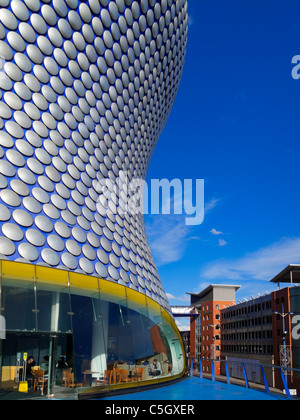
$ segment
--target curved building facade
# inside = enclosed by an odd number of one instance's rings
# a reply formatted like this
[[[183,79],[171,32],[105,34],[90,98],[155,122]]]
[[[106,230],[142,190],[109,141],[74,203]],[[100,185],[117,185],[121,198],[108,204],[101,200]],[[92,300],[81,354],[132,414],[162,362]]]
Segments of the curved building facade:
[[[114,0],[23,0],[0,0],[0,252],[1,264],[0,315],[6,320],[6,340],[1,340],[1,383],[10,383],[19,355],[32,353],[40,366],[43,356],[50,356],[49,389],[59,382],[58,365],[65,363],[74,376],[75,383],[81,390],[135,386],[145,382],[164,380],[180,376],[184,370],[184,358],[179,334],[169,312],[169,305],[148,245],[142,211],[135,211],[136,201],[132,201],[134,180],[144,180],[153,151],[171,110],[182,75],[187,38],[187,0]],[[150,366],[155,358],[159,362],[159,374],[151,372]]]

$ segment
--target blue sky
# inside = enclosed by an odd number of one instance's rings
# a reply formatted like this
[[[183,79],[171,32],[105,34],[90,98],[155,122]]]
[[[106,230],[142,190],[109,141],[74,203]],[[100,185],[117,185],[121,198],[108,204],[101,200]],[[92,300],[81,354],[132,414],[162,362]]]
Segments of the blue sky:
[[[147,179],[205,179],[205,220],[200,226],[185,226],[185,216],[145,215],[149,242],[163,283],[172,305],[188,303],[186,292],[199,292],[209,284],[218,283],[242,285],[237,298],[255,296],[259,293],[275,289],[268,281],[289,263],[300,263],[300,226],[299,222],[300,196],[300,121],[300,81],[292,78],[292,58],[300,53],[300,2],[296,0],[189,0],[189,27],[187,56],[182,81],[171,115],[152,158]]]

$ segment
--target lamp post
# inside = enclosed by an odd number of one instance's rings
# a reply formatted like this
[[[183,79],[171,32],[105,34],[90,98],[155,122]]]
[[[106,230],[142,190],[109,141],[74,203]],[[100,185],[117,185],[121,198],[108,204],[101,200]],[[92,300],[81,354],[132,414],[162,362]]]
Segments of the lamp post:
[[[293,312],[289,312],[285,313],[284,310],[284,305],[282,302],[282,312],[274,311],[273,313],[282,317],[283,327],[283,340],[284,358],[284,374],[286,382],[287,384],[287,355],[286,336],[287,332],[285,329],[285,319],[288,315],[289,316],[293,315]]]
[[[215,359],[215,327],[218,327],[216,326],[220,327],[220,324],[208,324],[208,326],[213,328],[213,356],[212,358],[214,362]]]

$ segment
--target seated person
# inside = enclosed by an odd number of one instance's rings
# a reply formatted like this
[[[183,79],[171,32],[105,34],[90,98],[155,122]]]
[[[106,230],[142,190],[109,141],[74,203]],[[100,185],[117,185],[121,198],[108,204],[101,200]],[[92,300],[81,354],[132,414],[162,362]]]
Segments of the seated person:
[[[161,366],[160,362],[157,361],[157,359],[154,359],[152,363],[149,367],[149,375],[152,376],[157,376],[161,375]]]
[[[32,381],[34,379],[34,375],[32,371],[32,368],[36,366],[36,362],[34,360],[33,356],[29,356],[27,360],[26,369],[26,379]]]
[[[44,369],[45,375],[48,374],[49,366],[49,356],[44,356],[44,360],[42,364],[41,362],[41,366],[40,366],[43,371]]]

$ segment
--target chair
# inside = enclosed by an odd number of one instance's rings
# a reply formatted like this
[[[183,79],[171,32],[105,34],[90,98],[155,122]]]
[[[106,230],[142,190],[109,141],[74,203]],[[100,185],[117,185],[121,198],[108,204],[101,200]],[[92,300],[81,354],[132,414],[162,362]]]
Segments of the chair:
[[[62,381],[64,385],[64,387],[67,387],[68,385],[69,378],[69,374],[70,374],[72,369],[70,367],[69,369],[63,370],[62,373]]]
[[[76,386],[74,380],[74,373],[73,373],[69,371],[68,370],[67,377],[67,387],[75,388]]]
[[[113,372],[112,370],[105,370],[104,373],[103,382],[101,383],[106,384],[111,384]]]
[[[121,382],[120,374],[120,370],[122,369],[119,368],[114,368],[113,371],[112,380],[113,378],[113,383],[116,384]]]
[[[44,389],[48,382],[48,378],[45,378],[45,371],[43,370],[35,370],[34,373],[34,383],[33,390],[34,392],[37,388],[41,388],[42,393]]]
[[[135,372],[134,377],[136,380],[143,380],[144,378],[144,368],[136,368]]]
[[[135,379],[129,377],[129,373],[127,369],[120,369],[119,372],[120,382],[131,382]]]
[[[102,385],[111,385],[112,383],[116,383],[117,378],[115,370],[105,370],[104,372],[103,379],[96,379],[95,384],[95,386]]]
[[[65,387],[75,388],[76,386],[74,378],[74,374],[72,371],[72,369],[68,369],[63,371],[63,375],[62,379]],[[82,388],[82,384],[81,384],[78,384],[79,388],[81,386]]]
[[[35,367],[31,367],[31,375],[32,373],[33,377],[32,376],[28,376],[27,379],[28,384],[30,387],[34,386],[34,382],[35,374],[37,371],[41,370],[40,366],[33,366]]]

